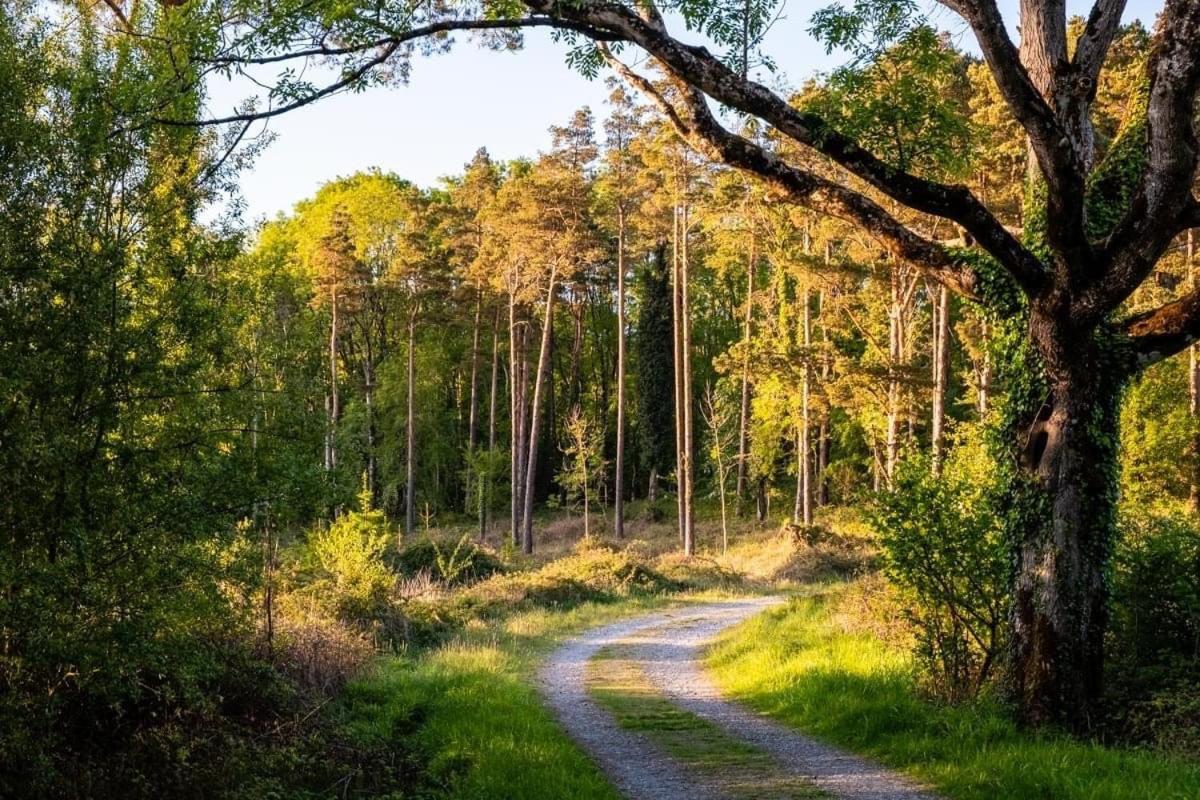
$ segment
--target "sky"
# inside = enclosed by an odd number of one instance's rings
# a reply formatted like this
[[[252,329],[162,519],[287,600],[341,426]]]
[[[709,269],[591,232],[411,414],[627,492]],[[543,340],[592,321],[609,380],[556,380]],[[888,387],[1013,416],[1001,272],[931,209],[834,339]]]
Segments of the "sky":
[[[494,53],[462,40],[447,54],[415,59],[409,84],[398,88],[373,88],[360,93],[332,97],[275,118],[264,125],[275,139],[240,178],[247,222],[283,213],[331,179],[374,167],[395,173],[424,187],[444,176],[457,173],[480,146],[500,161],[535,154],[549,145],[548,127],[566,122],[576,109],[586,104],[601,118],[607,93],[603,77],[589,81],[565,65],[565,45],[552,41],[548,31],[527,31],[523,51]],[[777,63],[777,74],[759,76],[764,82],[795,86],[838,63],[838,55],[829,56],[807,33],[809,16],[831,0],[788,0],[781,19],[766,38],[764,49]],[[227,113],[250,93],[246,84],[214,79],[209,86],[209,111],[216,115]],[[942,9],[932,12],[935,24],[951,32],[962,48],[974,51],[974,42],[962,21]],[[1141,18],[1149,25],[1162,0],[1129,0],[1125,19]],[[1011,29],[1016,21],[1016,0],[1001,0],[1001,8]],[[1091,2],[1068,0],[1068,13],[1086,15]],[[678,22],[671,30],[687,38]]]

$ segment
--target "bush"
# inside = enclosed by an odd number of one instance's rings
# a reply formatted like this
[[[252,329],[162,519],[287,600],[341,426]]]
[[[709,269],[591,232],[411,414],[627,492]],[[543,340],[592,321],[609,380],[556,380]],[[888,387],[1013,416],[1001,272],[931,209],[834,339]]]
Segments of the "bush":
[[[347,621],[362,623],[370,621],[388,604],[390,592],[395,583],[395,576],[384,560],[384,554],[394,534],[382,511],[368,510],[343,514],[326,529],[314,532],[309,539],[305,556],[318,575],[307,591],[317,597],[339,617]]]
[[[975,695],[991,677],[1006,640],[1008,563],[998,516],[993,510],[993,488],[986,476],[982,448],[965,442],[946,465],[942,478],[933,478],[929,459],[913,458],[900,466],[891,491],[883,494],[873,512],[872,524],[881,538],[887,575],[909,598],[909,615],[916,634],[916,653],[927,688],[942,700],[959,701]]]
[[[454,546],[440,545],[433,539],[428,537],[403,548],[395,558],[393,564],[394,568],[403,575],[411,578],[425,572],[448,584],[454,585],[472,583],[503,571],[505,566],[499,558],[469,542],[469,534],[464,534]]]
[[[1109,641],[1109,731],[1111,737],[1193,756],[1200,755],[1200,634],[1200,532],[1192,519],[1182,515],[1125,514],[1121,520],[1121,538],[1114,557],[1112,619]]]

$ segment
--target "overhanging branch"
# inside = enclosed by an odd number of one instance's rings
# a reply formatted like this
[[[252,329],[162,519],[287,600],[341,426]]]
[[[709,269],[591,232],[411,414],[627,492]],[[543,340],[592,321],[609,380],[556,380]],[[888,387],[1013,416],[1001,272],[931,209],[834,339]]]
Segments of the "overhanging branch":
[[[844,220],[861,227],[878,240],[896,257],[919,268],[932,279],[969,299],[978,299],[975,273],[954,260],[942,246],[911,231],[869,198],[815,174],[791,166],[757,144],[724,128],[713,116],[702,93],[679,80],[674,82],[683,99],[684,109],[677,108],[646,78],[630,69],[605,51],[608,61],[623,77],[642,91],[664,112],[682,138],[698,151],[710,158],[753,173],[785,192],[792,201],[809,208]]]
[[[645,19],[626,6],[605,2],[560,2],[556,0],[524,0],[530,10],[612,35],[641,47],[682,80],[725,105],[763,119],[785,135],[827,157],[884,194],[914,210],[948,219],[958,224],[1005,267],[1028,293],[1038,292],[1045,284],[1046,274],[1043,265],[995,218],[965,186],[947,185],[921,178],[889,165],[828,125],[821,116],[798,110],[766,87],[738,75],[704,48],[683,44],[666,33],[661,25]]]

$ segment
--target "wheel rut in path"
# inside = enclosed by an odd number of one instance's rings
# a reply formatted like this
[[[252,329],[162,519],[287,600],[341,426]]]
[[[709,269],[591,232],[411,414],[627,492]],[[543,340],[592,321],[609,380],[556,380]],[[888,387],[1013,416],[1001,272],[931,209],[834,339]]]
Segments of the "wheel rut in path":
[[[634,800],[726,800],[734,796],[722,782],[665,753],[648,734],[625,728],[588,693],[589,664],[602,652],[617,648],[636,663],[649,683],[675,706],[718,728],[722,733],[770,757],[774,772],[783,772],[805,780],[821,795],[848,800],[936,800],[935,796],[907,778],[871,762],[822,743],[723,698],[699,664],[704,646],[723,630],[783,601],[779,598],[750,598],[708,603],[653,613],[598,628],[566,642],[548,658],[538,673],[540,692],[569,735],[592,757],[623,795]],[[769,797],[770,776],[764,774],[764,793],[755,796]]]

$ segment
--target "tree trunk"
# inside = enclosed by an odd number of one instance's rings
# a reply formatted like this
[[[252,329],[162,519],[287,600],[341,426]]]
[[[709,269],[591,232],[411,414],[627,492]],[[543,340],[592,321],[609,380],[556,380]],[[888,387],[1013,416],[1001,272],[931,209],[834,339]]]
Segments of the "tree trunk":
[[[467,432],[467,448],[468,456],[474,456],[476,436],[478,393],[477,389],[479,360],[479,347],[482,304],[482,289],[478,289],[473,322],[469,398]],[[466,471],[466,489],[467,505],[465,512],[470,513],[471,486],[474,472],[473,466]]]
[[[682,215],[681,274],[681,310],[683,380],[684,469],[686,489],[685,510],[684,545],[685,556],[695,555],[694,496],[694,447],[693,400],[691,360],[691,326],[690,315],[688,242],[689,208],[685,203]]]
[[[1023,717],[1031,724],[1059,723],[1078,731],[1091,726],[1100,694],[1103,664],[1103,641],[1107,620],[1106,566],[1112,550],[1117,488],[1117,427],[1119,420],[1119,384],[1096,362],[1094,344],[1080,356],[1078,346],[1059,349],[1063,360],[1051,371],[1051,396],[1019,444],[1023,468],[1036,479],[1031,502],[1013,504],[1024,510],[1045,509],[1044,515],[1021,514],[1012,615],[1012,685]]]
[[[810,292],[806,287],[802,292],[802,335],[804,350],[804,368],[802,381],[801,418],[799,445],[799,522],[809,527],[813,524],[812,501],[810,443],[811,422],[810,415],[810,388],[812,371],[811,358],[811,323]]]
[[[1200,513],[1200,344],[1194,344],[1189,347],[1189,409],[1192,428],[1192,438],[1190,452],[1188,456],[1190,462],[1189,479],[1189,509],[1194,513]],[[1186,252],[1189,288],[1194,289],[1196,285],[1195,264],[1196,253],[1195,230],[1188,230]]]
[[[550,340],[552,334],[554,302],[557,286],[557,265],[554,265],[550,274],[535,383],[530,413],[528,451],[525,468],[526,469],[522,526],[522,551],[527,554],[533,553],[533,522],[532,517],[535,486],[540,420],[540,403],[548,369]]]
[[[406,411],[406,481],[405,504],[405,532],[410,537],[415,530],[415,383],[415,329],[417,310],[414,300],[414,305],[409,314],[407,344],[407,388]]]
[[[681,326],[682,317],[680,263],[680,209],[678,205],[674,206],[672,242],[673,246],[671,279],[673,311],[673,358],[675,389],[674,393],[676,458],[677,512],[678,531],[681,547],[685,546],[686,512],[686,485],[684,472],[683,405],[682,331]]]
[[[364,394],[364,403],[366,415],[366,461],[366,475],[367,489],[372,502],[377,505],[379,501],[379,496],[377,458],[377,440],[376,423],[374,409],[374,384],[375,372],[374,355],[368,341],[366,348],[366,353],[363,360]]]
[[[625,263],[624,259],[625,239],[625,219],[623,206],[618,202],[617,279],[617,376],[616,443],[614,477],[614,493],[615,497],[614,518],[614,533],[617,539],[624,539],[624,469],[625,413],[626,347],[625,295]]]
[[[650,470],[647,495],[648,504],[652,506],[657,502],[658,496],[658,487],[659,477],[657,467],[652,466]]]
[[[934,311],[933,383],[931,435],[932,469],[935,476],[940,475],[944,446],[945,404],[949,355],[949,290],[944,286],[938,286]]]
[[[481,488],[479,521],[480,527],[480,541],[484,540],[490,524],[492,490],[497,476],[490,473],[494,466],[494,456],[496,445],[497,397],[498,391],[500,308],[497,306],[494,313],[492,344],[491,374],[489,400],[488,437],[489,472],[487,485]]]
[[[756,260],[756,238],[752,229],[747,267],[747,278],[742,342],[744,350],[742,364],[736,487],[736,496],[739,514],[741,513],[746,487],[748,460],[750,404],[751,397],[750,376],[750,347],[753,319],[753,296]]]
[[[332,291],[331,302],[331,320],[329,346],[330,392],[328,407],[328,427],[326,439],[326,451],[325,466],[327,470],[334,470],[337,465],[336,432],[337,425],[340,414],[340,405],[338,385],[338,371],[337,356],[339,337],[339,310],[338,293],[336,288]]]

